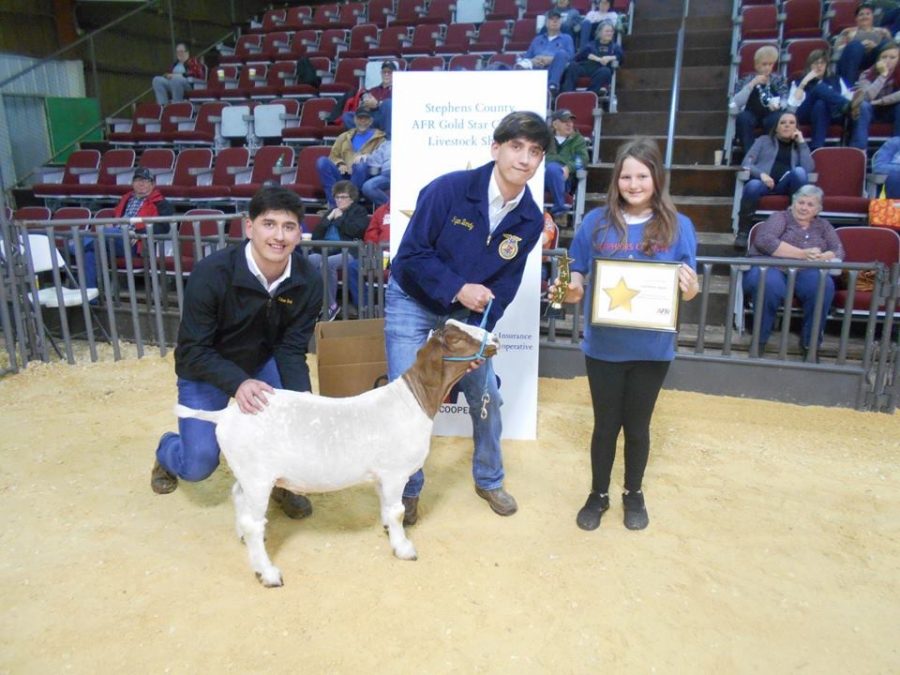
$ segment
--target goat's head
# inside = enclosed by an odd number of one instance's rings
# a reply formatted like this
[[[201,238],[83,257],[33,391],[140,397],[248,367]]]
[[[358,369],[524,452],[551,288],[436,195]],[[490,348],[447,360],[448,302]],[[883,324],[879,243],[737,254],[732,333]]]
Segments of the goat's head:
[[[438,412],[441,402],[453,386],[465,375],[471,363],[476,360],[493,357],[498,352],[499,340],[493,334],[481,328],[450,319],[442,328],[434,331],[427,342],[418,352],[416,363],[404,376],[420,404],[431,418]]]

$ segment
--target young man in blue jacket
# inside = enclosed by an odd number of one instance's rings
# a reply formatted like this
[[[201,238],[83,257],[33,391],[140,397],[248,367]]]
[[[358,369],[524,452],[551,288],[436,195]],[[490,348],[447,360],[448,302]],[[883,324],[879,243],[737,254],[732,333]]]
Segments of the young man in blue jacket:
[[[254,414],[263,409],[275,387],[308,392],[311,387],[306,357],[307,349],[322,303],[323,292],[320,274],[294,249],[301,238],[301,225],[304,207],[295,193],[280,187],[264,187],[252,198],[244,228],[248,241],[212,254],[197,264],[187,283],[175,357],[179,403],[195,409],[214,410],[224,408],[232,396],[243,413]],[[212,423],[193,419],[179,419],[179,433],[166,432],[159,441],[150,486],[158,495],[175,491],[178,478],[196,482],[210,476],[219,463],[219,449]],[[302,518],[312,512],[307,498],[276,488],[272,495],[290,518]]]
[[[526,184],[540,165],[550,141],[550,132],[543,118],[532,112],[512,112],[495,128],[491,150],[493,161],[477,169],[448,173],[436,179],[420,191],[414,213],[391,265],[392,275],[386,290],[385,329],[389,379],[396,379],[414,363],[417,351],[424,344],[430,331],[451,316],[478,325],[492,300],[485,327],[491,331],[517,293],[528,254],[541,237],[544,219]],[[516,500],[503,489],[504,475],[500,445],[501,427],[500,406],[502,402],[490,361],[471,371],[458,384],[467,399],[473,423],[474,450],[473,473],[477,494],[486,500],[497,514],[508,516],[517,510]],[[421,470],[412,476],[404,491],[405,524],[410,525],[417,521],[418,498],[425,480]],[[486,419],[481,418],[482,394],[489,394]]]

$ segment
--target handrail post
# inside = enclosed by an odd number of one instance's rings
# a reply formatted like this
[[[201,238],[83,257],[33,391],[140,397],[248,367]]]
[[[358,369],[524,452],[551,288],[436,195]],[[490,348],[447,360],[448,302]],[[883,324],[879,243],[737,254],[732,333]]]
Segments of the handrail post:
[[[92,34],[88,41],[89,58],[91,63],[91,67],[93,91],[94,96],[102,108],[97,62],[95,46],[95,42]]]
[[[681,23],[677,35],[675,60],[672,84],[672,96],[670,105],[666,143],[666,147],[664,164],[666,169],[671,169],[674,146],[675,120],[678,108],[680,83],[684,46],[685,25],[689,10],[689,0],[683,0]]]

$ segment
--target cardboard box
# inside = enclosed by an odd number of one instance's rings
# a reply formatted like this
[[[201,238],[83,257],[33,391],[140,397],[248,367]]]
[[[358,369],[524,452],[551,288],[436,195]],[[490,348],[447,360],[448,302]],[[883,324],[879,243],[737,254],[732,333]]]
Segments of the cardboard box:
[[[384,319],[367,319],[363,320],[321,322],[316,325],[315,330],[319,394],[331,397],[342,397],[356,395],[374,388],[378,379],[384,376],[386,381],[387,368],[385,352]]]

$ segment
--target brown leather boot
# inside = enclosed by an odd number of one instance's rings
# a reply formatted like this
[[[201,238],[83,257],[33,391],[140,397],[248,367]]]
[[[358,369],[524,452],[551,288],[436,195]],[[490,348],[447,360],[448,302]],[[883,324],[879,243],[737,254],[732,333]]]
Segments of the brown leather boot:
[[[499,515],[504,516],[509,516],[514,514],[517,510],[517,504],[515,499],[501,487],[491,490],[486,490],[476,486],[475,490],[477,494],[488,502],[492,510]]]
[[[178,481],[177,477],[169,472],[156,460],[151,473],[151,489],[157,494],[167,494],[172,492],[178,487]]]

